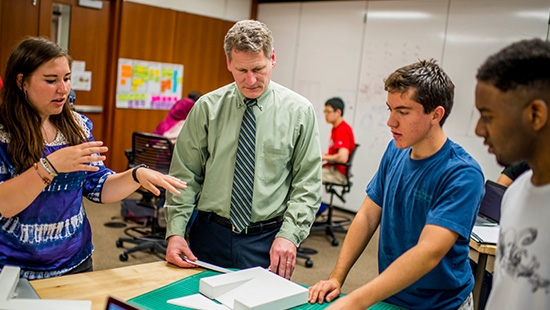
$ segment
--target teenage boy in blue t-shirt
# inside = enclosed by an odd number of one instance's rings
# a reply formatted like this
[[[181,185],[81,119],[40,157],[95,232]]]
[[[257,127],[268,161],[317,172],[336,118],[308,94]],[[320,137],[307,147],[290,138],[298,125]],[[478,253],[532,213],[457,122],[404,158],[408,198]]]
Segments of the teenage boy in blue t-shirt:
[[[380,301],[384,301],[410,309],[473,309],[472,292],[474,281],[468,258],[470,234],[484,190],[484,177],[478,164],[464,149],[446,137],[442,127],[452,108],[454,87],[450,79],[433,60],[424,60],[398,69],[385,80],[385,89],[388,93],[387,104],[390,114],[387,123],[394,138],[389,144],[376,174],[367,187],[367,195],[348,232],[336,265],[327,281],[321,281],[310,288],[309,301],[313,303],[334,300],[340,293],[345,278],[379,226],[380,230],[378,262],[379,276],[337,301],[327,309],[365,309]]]

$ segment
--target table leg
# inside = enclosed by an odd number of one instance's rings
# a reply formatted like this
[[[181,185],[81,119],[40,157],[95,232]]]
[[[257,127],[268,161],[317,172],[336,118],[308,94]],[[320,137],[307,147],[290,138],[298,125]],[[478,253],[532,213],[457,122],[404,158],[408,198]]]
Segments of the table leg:
[[[473,291],[474,303],[474,309],[477,310],[479,309],[479,306],[481,291],[483,284],[484,276],[485,274],[488,255],[486,254],[479,253],[477,267],[475,275],[475,282]]]

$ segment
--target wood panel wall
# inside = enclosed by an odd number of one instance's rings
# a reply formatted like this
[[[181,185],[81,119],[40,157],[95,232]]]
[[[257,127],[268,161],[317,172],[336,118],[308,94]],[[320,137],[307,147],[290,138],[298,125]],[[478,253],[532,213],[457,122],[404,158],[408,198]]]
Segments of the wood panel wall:
[[[37,36],[38,34],[39,13],[40,5],[33,6],[31,1],[9,0],[2,0],[0,10],[1,15],[0,22],[0,75],[4,74],[8,57],[14,46],[26,36]],[[21,16],[25,16],[24,20]]]
[[[227,31],[234,23],[211,18],[130,2],[124,2],[122,8],[119,45],[119,58],[124,58],[182,64],[184,65],[183,89],[183,97],[191,91],[196,90],[206,93],[234,81],[226,68],[223,47],[223,39]],[[131,137],[133,131],[153,132],[156,127],[166,116],[169,111],[155,110],[127,109],[114,108],[112,135],[109,145],[110,148],[108,166],[119,172],[125,170],[127,161],[124,155],[124,151],[131,148]]]
[[[71,5],[71,19],[69,45],[69,51],[74,60],[86,61],[86,70],[92,71],[92,91],[75,91],[77,98],[76,105],[104,106],[106,99],[106,88],[107,68],[106,61],[108,54],[110,22],[110,5],[104,5],[101,10],[94,9],[78,6],[78,0],[41,0],[32,5],[32,1],[26,0],[2,0],[0,14],[1,18],[0,23],[0,59],[2,59],[0,70],[3,74],[7,60],[11,51],[16,44],[28,36],[40,36],[49,38],[51,33],[53,2]],[[103,139],[104,114],[97,114],[87,113],[86,116],[90,118],[94,124],[93,134],[96,140]]]
[[[93,9],[79,6],[73,3],[71,13],[71,27],[69,43],[69,49],[73,60],[86,61],[86,71],[92,71],[92,80],[91,91],[75,91],[76,97],[75,104],[80,105],[104,107],[105,103],[108,102],[107,91],[107,82],[108,70],[107,61],[109,54],[109,34],[111,26],[110,15],[111,17],[111,6],[105,2],[101,10]],[[105,136],[104,113],[84,113],[94,124],[93,133],[95,140],[103,140]]]
[[[34,7],[31,0],[0,0],[0,74],[4,73],[5,63],[13,46],[27,36],[42,36],[49,37],[51,32],[51,15],[54,1],[71,5],[71,30],[69,49],[74,60],[86,61],[86,71],[92,71],[92,91],[76,91],[76,105],[102,106],[105,112],[97,114],[83,113],[94,122],[93,134],[96,140],[103,140],[109,148],[105,164],[117,172],[125,170],[127,161],[124,155],[125,150],[131,148],[131,136],[134,131],[152,132],[167,114],[166,110],[117,109],[115,100],[117,78],[118,58],[124,58],[180,64],[184,65],[183,97],[194,90],[206,93],[233,81],[231,74],[226,70],[223,40],[227,30],[235,23],[212,18],[120,0],[104,1],[102,10],[78,6],[78,0],[38,0]]]

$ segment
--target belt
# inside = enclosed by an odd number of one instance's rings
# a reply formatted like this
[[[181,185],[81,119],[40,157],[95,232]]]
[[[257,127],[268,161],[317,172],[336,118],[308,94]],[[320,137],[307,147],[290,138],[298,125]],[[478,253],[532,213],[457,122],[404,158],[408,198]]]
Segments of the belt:
[[[284,220],[282,215],[265,221],[251,223],[240,232],[240,234],[252,234],[266,232],[271,231],[278,228],[280,223]],[[237,233],[229,220],[214,213],[215,212],[210,212],[200,211],[200,213],[204,215],[209,216],[212,221],[224,227],[231,229],[235,233]]]

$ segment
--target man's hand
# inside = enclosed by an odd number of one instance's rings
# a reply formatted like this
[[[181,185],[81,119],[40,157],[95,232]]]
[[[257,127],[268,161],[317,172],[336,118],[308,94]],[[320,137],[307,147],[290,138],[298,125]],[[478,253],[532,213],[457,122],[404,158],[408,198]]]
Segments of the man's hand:
[[[185,239],[181,236],[177,235],[169,236],[167,249],[166,254],[166,261],[180,267],[196,267],[196,265],[191,264],[182,259],[181,255],[184,255],[192,261],[196,261],[197,259],[191,251]]]
[[[278,237],[274,241],[270,250],[270,261],[271,263],[269,268],[273,272],[289,280],[295,268],[297,247],[290,241],[284,238]]]
[[[331,279],[324,281],[320,281],[314,285],[309,288],[309,296],[308,301],[312,304],[317,302],[321,304],[325,301],[330,302],[339,296],[341,292],[341,284],[337,281],[333,279]]]

